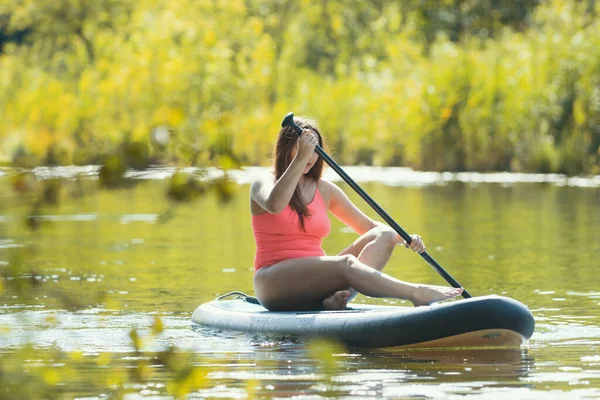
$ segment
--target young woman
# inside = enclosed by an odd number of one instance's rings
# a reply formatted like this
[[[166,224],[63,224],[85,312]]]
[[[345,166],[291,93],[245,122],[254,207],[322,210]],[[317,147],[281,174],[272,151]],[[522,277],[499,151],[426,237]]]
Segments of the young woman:
[[[256,295],[263,306],[270,310],[289,311],[312,310],[337,310],[346,308],[347,302],[359,292],[372,297],[384,297],[410,300],[416,307],[455,297],[462,293],[462,288],[456,288],[414,284],[396,279],[382,272],[396,245],[402,244],[409,247],[394,230],[368,217],[355,206],[337,185],[322,178],[323,161],[314,150],[317,143],[323,147],[323,139],[314,121],[296,116],[293,121],[304,130],[299,137],[290,127],[283,128],[279,134],[275,150],[274,173],[253,182],[250,189],[252,225],[257,248],[253,282]],[[331,231],[327,210],[361,236],[336,256],[327,256],[321,247],[322,240]],[[412,234],[410,248],[418,253],[426,250],[420,236]]]

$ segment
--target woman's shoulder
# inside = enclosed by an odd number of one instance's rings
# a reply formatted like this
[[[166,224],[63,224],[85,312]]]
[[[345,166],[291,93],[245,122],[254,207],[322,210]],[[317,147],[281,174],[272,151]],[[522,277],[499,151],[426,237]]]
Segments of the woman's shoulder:
[[[324,192],[329,193],[339,190],[339,187],[333,182],[329,180],[324,178],[320,178],[318,182],[318,187],[319,191],[323,194]]]
[[[320,178],[318,182],[317,187],[326,205],[329,206],[332,197],[336,191],[340,190],[338,186],[334,183],[328,179]]]
[[[250,185],[250,206],[252,215],[259,215],[264,213],[267,211],[260,205],[264,200],[265,194],[270,190],[270,186],[274,186],[274,175],[270,172],[266,170],[260,170],[253,174]]]

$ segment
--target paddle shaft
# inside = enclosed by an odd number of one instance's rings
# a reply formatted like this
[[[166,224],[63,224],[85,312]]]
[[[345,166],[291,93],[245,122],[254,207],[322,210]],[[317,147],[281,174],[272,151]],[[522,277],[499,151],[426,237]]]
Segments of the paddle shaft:
[[[370,205],[385,221],[389,226],[393,229],[409,244],[413,241],[410,235],[388,214],[329,156],[317,143],[315,150],[332,169]],[[447,272],[426,252],[423,252],[419,255],[426,260],[450,285],[456,288],[463,287]],[[282,127],[291,126],[298,135],[302,134],[302,129],[293,120],[293,112],[287,114],[282,123]],[[465,288],[461,294],[465,298],[470,298],[472,297]]]

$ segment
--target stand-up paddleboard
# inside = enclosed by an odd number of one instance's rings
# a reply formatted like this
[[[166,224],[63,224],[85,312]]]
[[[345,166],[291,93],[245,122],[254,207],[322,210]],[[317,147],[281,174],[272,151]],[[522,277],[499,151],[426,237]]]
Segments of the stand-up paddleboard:
[[[231,299],[220,298],[201,305],[193,313],[192,320],[195,324],[218,329],[268,334],[293,334],[301,338],[320,337],[331,338],[352,346],[371,348],[398,347],[411,348],[492,347],[518,347],[532,336],[535,324],[533,316],[526,306],[513,299],[497,296],[486,296],[436,304],[424,307],[406,307],[351,304],[351,308],[339,311],[291,312],[274,312],[266,310],[254,298],[235,291],[237,298]]]

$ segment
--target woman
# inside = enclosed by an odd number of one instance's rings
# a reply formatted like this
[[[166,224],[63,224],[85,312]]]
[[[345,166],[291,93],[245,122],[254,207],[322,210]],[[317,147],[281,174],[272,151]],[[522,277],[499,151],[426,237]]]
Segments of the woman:
[[[381,272],[388,261],[396,244],[403,244],[417,252],[426,251],[421,237],[413,234],[410,246],[392,229],[369,218],[354,205],[336,184],[322,178],[323,161],[314,150],[317,144],[323,145],[322,137],[314,121],[299,116],[293,119],[303,130],[299,138],[289,126],[280,131],[275,151],[275,173],[252,183],[250,191],[252,223],[257,249],[253,282],[256,295],[263,306],[270,310],[292,311],[326,309],[337,310],[346,308],[347,302],[359,292],[372,297],[384,297],[410,300],[416,307],[455,297],[462,293],[462,289],[415,284],[401,281]],[[322,239],[329,235],[330,225],[327,210],[361,236],[337,256],[327,256],[321,247]]]

